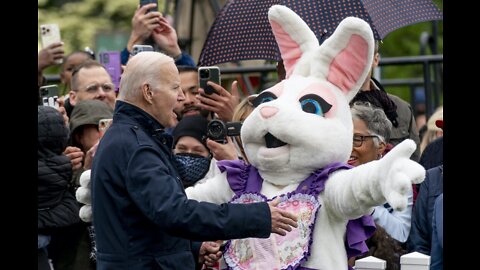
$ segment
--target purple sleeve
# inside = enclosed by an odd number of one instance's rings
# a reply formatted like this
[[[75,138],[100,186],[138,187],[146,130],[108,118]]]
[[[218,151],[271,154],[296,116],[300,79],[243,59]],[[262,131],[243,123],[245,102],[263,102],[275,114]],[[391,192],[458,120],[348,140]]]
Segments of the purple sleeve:
[[[231,189],[233,190],[236,195],[238,195],[244,192],[246,188],[248,176],[248,168],[251,167],[244,162],[245,161],[239,160],[223,160],[221,161],[217,161],[217,165],[221,172],[227,171],[227,180],[229,184]]]
[[[366,215],[354,220],[349,220],[347,224],[346,238],[346,242],[345,244],[347,253],[347,257],[349,258],[361,255],[365,253],[369,250],[365,242],[368,238],[372,236],[376,229],[376,228],[372,215]]]

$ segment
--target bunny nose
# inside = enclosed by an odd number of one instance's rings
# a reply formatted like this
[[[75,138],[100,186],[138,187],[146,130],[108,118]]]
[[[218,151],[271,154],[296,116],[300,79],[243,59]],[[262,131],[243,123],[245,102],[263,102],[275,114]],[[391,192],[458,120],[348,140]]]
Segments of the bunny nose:
[[[273,107],[269,106],[266,106],[262,108],[261,107],[260,112],[263,118],[267,119],[273,116],[278,112],[278,108]]]

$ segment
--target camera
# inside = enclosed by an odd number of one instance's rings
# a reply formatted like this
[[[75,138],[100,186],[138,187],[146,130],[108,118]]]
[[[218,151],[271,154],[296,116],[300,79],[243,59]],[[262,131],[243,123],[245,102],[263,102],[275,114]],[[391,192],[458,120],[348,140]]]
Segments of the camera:
[[[221,120],[217,119],[214,119],[209,122],[207,126],[207,134],[208,138],[217,142],[222,143],[226,143],[227,141],[227,136],[239,136],[242,124],[242,122],[226,122],[226,123]]]
[[[208,69],[200,69],[199,72],[200,78],[205,79],[211,78],[210,77],[210,70]]]

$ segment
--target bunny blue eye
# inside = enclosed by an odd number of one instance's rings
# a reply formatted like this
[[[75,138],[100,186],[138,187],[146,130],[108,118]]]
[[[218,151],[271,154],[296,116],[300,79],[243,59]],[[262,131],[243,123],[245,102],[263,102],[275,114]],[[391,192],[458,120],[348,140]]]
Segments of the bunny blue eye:
[[[300,103],[303,111],[314,114],[322,116],[326,113],[331,109],[332,105],[325,101],[324,99],[317,95],[313,94],[309,94],[300,98]]]
[[[266,91],[268,92],[263,92],[256,97],[251,102],[254,107],[256,107],[263,103],[269,102],[274,100],[277,99],[277,96],[271,92]]]

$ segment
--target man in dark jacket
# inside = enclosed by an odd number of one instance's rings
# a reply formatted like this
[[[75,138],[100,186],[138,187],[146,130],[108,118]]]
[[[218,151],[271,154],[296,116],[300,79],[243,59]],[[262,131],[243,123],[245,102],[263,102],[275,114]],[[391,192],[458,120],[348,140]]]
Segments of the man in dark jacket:
[[[142,52],[131,58],[126,67],[121,80],[119,94],[114,113],[113,122],[100,141],[92,166],[92,195],[93,221],[96,233],[97,253],[97,270],[112,269],[162,269],[191,270],[199,260],[196,256],[205,251],[205,245],[196,244],[190,240],[199,241],[253,237],[267,238],[272,232],[283,235],[297,225],[295,215],[276,208],[278,200],[269,203],[239,204],[225,204],[219,205],[187,199],[181,182],[173,164],[172,145],[172,138],[164,129],[176,125],[177,119],[174,109],[177,102],[184,99],[180,83],[179,74],[172,58],[157,52]]]
[[[441,165],[427,170],[425,179],[420,186],[420,190],[412,212],[412,224],[407,246],[409,252],[419,252],[430,256],[432,233],[432,217],[436,198],[443,193],[443,165]]]

